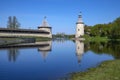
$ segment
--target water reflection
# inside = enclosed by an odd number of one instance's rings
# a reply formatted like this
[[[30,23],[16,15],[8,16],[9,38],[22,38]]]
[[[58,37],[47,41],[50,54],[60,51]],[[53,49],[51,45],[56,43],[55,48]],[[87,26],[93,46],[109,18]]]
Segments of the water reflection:
[[[28,43],[21,44],[15,47],[14,46],[9,48],[7,47],[9,46],[7,46],[3,48],[0,49],[7,49],[8,57],[8,59],[11,63],[11,61],[14,62],[16,61],[18,56],[20,53],[19,54],[19,49],[31,48],[32,46],[32,48],[37,47],[38,48],[38,52],[40,52],[44,61],[46,61],[47,56],[48,54],[52,49],[51,50],[52,45],[52,41],[40,41],[42,42]]]
[[[78,63],[80,63],[82,59],[83,54],[88,51],[89,51],[89,50],[94,52],[96,54],[107,54],[111,55],[116,59],[120,59],[120,42],[110,42],[112,41],[108,42],[96,42],[98,43],[94,42],[89,42],[85,43],[81,41],[77,40],[75,42],[74,40],[76,47],[76,53],[75,53],[77,57]],[[28,46],[24,46],[22,48],[22,45],[17,47],[12,47],[14,48],[10,47],[9,49],[6,45],[6,48],[4,47],[5,48],[0,48],[0,49],[7,49],[8,57],[8,59],[11,63],[11,61],[15,62],[19,54],[20,54],[19,49],[24,48],[37,47],[38,49],[38,51],[41,55],[44,61],[46,61],[47,55],[48,57],[49,52],[51,52],[52,48],[51,50],[52,45],[52,41],[44,41],[40,42],[36,42],[31,45],[35,45],[33,46],[29,46],[29,44],[30,43],[24,44],[26,45],[28,44]],[[64,40],[58,40],[56,41],[57,43],[62,42],[62,43],[66,41]]]
[[[63,43],[69,39],[66,38],[56,38],[52,40],[55,41],[58,43]]]
[[[76,45],[76,54],[78,58],[78,63],[82,63],[81,64],[80,68],[83,68],[84,70],[83,66],[88,68],[86,68],[87,71],[87,69],[92,67],[96,67],[98,65],[102,62],[107,60],[120,59],[120,42],[116,41],[118,42],[114,41],[116,42],[111,41],[107,42],[85,42],[85,43],[80,41],[76,41],[78,40],[74,41]],[[65,77],[62,77],[58,80],[72,80],[73,78],[73,74],[77,72],[80,72],[78,71],[72,71],[74,72],[69,72],[68,75],[67,73]],[[84,60],[82,60],[83,54],[85,55],[84,58]],[[86,57],[87,58],[86,60],[88,61],[85,61],[85,59]],[[91,63],[92,65],[92,66],[90,65]],[[87,67],[88,65],[90,67]],[[74,78],[76,76],[75,74]],[[94,64],[95,62],[95,66]],[[92,58],[89,58],[90,57]]]
[[[8,59],[11,63],[11,61],[14,62],[15,62],[19,54],[19,49],[13,48],[9,48],[8,51]]]
[[[3,78],[0,77],[0,80],[7,77],[8,79],[5,80],[55,80],[66,75],[67,74],[74,72],[83,71],[87,70],[89,68],[94,67],[103,61],[107,60],[120,59],[120,42],[101,42],[97,43],[93,42],[84,42],[86,43],[77,40],[73,43],[72,41],[68,41],[58,40],[58,41],[51,42],[53,41],[46,41],[31,43],[30,44],[26,43],[23,47],[23,44],[20,45],[16,47],[12,47],[0,48],[0,71],[4,71],[2,72],[0,72],[0,75],[3,75]],[[61,79],[63,80],[70,80],[70,75],[68,76]],[[16,64],[9,63],[13,61]],[[80,63],[80,66],[78,66],[78,63]],[[7,53],[7,57],[6,59],[6,55]],[[49,54],[49,58],[48,56]],[[11,73],[12,71],[12,75]]]
[[[90,50],[94,52],[96,54],[106,54],[111,55],[116,59],[120,59],[120,42],[118,41],[116,41],[112,42],[114,41],[110,41],[108,42],[93,42],[85,43],[85,51],[89,51]]]
[[[51,53],[52,48],[51,50],[52,45],[52,41],[45,41],[43,42],[37,42],[38,44],[42,44],[40,43],[45,44],[50,44],[48,46],[40,47],[39,46],[38,50],[41,54],[44,61],[45,63],[46,61],[46,59],[49,53],[50,51]]]
[[[83,55],[84,53],[84,42],[80,41],[81,40],[77,40],[75,41],[76,47],[76,54],[78,61],[78,63],[80,63]]]

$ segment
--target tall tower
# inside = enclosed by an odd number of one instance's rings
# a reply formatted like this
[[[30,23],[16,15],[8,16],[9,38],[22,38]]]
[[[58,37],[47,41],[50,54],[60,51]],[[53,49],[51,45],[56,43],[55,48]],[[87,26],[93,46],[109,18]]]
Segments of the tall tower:
[[[48,35],[51,39],[52,37],[52,29],[49,25],[46,20],[46,16],[45,16],[42,22],[41,26],[38,26],[38,30],[43,30],[49,32],[49,35]]]
[[[80,11],[80,14],[78,16],[78,21],[76,23],[76,31],[75,38],[79,38],[84,35],[84,24],[82,20],[82,16]]]

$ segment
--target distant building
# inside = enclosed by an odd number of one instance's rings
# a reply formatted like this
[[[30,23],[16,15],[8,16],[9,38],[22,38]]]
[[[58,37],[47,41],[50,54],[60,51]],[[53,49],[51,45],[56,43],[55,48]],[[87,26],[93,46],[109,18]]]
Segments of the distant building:
[[[47,25],[48,24],[46,20],[45,19],[47,18],[44,18],[42,25],[43,26],[39,26],[38,29],[39,30],[31,29],[16,29],[4,28],[0,28],[0,37],[14,37],[27,36],[31,36],[35,37],[33,36],[38,37],[45,37],[52,38],[52,28]]]
[[[82,20],[82,16],[80,12],[80,15],[78,17],[78,21],[76,23],[76,31],[75,38],[79,38],[83,36],[84,34],[84,24]]]

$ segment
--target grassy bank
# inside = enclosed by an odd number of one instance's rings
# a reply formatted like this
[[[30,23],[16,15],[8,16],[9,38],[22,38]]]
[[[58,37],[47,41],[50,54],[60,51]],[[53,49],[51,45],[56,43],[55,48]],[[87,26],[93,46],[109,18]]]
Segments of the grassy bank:
[[[0,45],[5,45],[16,44],[20,43],[22,40],[23,39],[17,38],[0,38]]]
[[[35,42],[42,41],[47,41],[51,40],[51,38],[45,37],[38,37],[30,36],[26,36],[24,37],[18,37],[21,38],[33,38],[37,41]]]
[[[94,36],[96,37],[91,37],[87,35],[84,35],[85,41],[86,42],[106,42],[110,40],[112,39],[109,39],[106,37]]]
[[[15,37],[7,38],[3,37],[5,38],[0,38],[0,45],[7,45],[16,44],[24,42],[25,38],[26,39],[32,38],[35,39],[36,42],[43,41],[47,41],[51,40],[51,38],[41,37]]]
[[[43,37],[35,37],[35,38],[37,42],[42,41],[46,41],[53,40],[51,38]]]
[[[87,71],[88,72],[84,72],[72,73],[71,75],[71,79],[74,80],[120,80],[120,60],[114,60],[112,61],[108,61],[104,62],[99,66],[96,68],[92,68]]]

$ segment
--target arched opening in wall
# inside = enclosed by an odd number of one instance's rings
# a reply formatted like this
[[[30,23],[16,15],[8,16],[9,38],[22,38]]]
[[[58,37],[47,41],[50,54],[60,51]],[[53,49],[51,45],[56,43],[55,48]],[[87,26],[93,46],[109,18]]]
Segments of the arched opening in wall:
[[[77,30],[80,31],[80,29]]]

